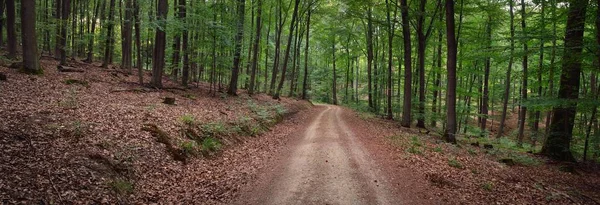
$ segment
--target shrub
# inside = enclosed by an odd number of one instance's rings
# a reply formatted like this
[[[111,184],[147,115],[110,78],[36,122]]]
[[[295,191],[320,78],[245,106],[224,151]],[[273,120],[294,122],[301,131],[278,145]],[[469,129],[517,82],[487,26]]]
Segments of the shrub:
[[[181,144],[181,149],[183,153],[187,156],[193,156],[197,154],[197,143],[194,141],[186,141]]]
[[[227,130],[225,126],[222,122],[212,122],[202,126],[201,128],[204,134],[208,137],[214,137],[221,136],[227,134]]]
[[[116,180],[111,181],[109,185],[117,194],[122,195],[127,195],[132,193],[134,189],[134,188],[132,183],[125,180],[120,179],[116,179]]]
[[[454,158],[450,158],[448,162],[448,164],[449,166],[461,169],[463,168],[463,166],[459,161]]]
[[[195,120],[194,116],[186,114],[182,116],[181,115],[180,120],[181,120],[183,124],[191,126],[191,125],[195,124]]]
[[[217,139],[209,137],[209,138],[204,139],[202,143],[202,150],[205,151],[216,151],[220,149],[222,145],[221,144]]]

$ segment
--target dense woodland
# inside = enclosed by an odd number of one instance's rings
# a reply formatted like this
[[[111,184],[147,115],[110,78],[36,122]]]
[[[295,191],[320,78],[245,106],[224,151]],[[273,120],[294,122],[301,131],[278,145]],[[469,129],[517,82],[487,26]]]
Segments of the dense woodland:
[[[70,66],[70,61],[100,62],[105,69],[120,69],[132,75],[138,75],[140,84],[160,88],[165,80],[179,83],[183,86],[199,86],[201,82],[209,84],[212,95],[222,91],[235,96],[245,88],[249,94],[266,93],[276,99],[287,96],[349,106],[396,120],[404,127],[417,127],[437,133],[450,143],[464,137],[510,138],[526,149],[563,161],[600,159],[600,129],[597,117],[600,59],[600,1],[574,0],[428,0],[292,0],[172,0],[0,0],[0,45],[6,49],[6,58],[21,62],[22,71],[42,75],[44,70],[58,68],[40,67],[40,56],[48,56],[60,61],[59,70],[78,70]],[[518,129],[505,129],[507,122],[512,116],[518,119]],[[152,72],[151,80],[144,76],[145,71]]]

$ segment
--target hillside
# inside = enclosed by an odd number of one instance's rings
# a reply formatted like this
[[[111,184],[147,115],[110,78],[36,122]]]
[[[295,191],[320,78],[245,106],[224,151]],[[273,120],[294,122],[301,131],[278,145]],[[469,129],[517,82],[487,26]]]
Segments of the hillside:
[[[0,72],[6,74],[8,81],[0,81],[0,151],[0,195],[4,203],[111,203],[197,202],[208,203],[227,202],[240,184],[245,183],[278,146],[283,143],[292,126],[275,126],[285,116],[291,116],[286,121],[302,120],[302,116],[291,115],[312,106],[309,102],[283,98],[278,102],[265,95],[231,97],[222,93],[210,94],[204,83],[185,89],[165,79],[167,89],[160,90],[139,86],[135,76],[129,76],[117,70],[105,70],[93,65],[73,62],[74,67],[84,69],[84,73],[58,72],[55,68],[58,62],[51,60],[42,60],[42,65],[46,68],[43,76],[25,75],[15,70],[0,66]],[[163,103],[165,97],[175,98],[175,105],[168,105]],[[152,132],[153,127],[165,134],[166,140]]]

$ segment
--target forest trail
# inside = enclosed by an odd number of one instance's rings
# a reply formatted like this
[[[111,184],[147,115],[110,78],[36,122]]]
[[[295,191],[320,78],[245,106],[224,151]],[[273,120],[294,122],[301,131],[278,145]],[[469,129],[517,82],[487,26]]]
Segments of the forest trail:
[[[317,105],[326,107],[305,130],[302,137],[289,145],[289,153],[280,156],[279,163],[270,170],[263,172],[258,184],[249,184],[247,189],[238,200],[238,204],[397,204],[401,203],[388,192],[387,181],[374,164],[369,154],[346,124],[341,116],[345,110],[337,106],[325,105]]]

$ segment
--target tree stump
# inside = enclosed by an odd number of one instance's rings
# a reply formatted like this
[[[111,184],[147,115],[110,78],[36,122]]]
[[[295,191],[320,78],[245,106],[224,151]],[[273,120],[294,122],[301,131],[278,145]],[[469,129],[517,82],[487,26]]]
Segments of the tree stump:
[[[470,144],[475,147],[479,147],[480,146],[479,142],[475,142]]]
[[[175,98],[169,97],[165,97],[163,103],[166,104],[171,105],[175,105]]]
[[[489,144],[484,144],[484,148],[487,149],[493,149],[494,148],[493,145]]]
[[[6,74],[0,72],[0,81],[7,81],[7,77]]]

